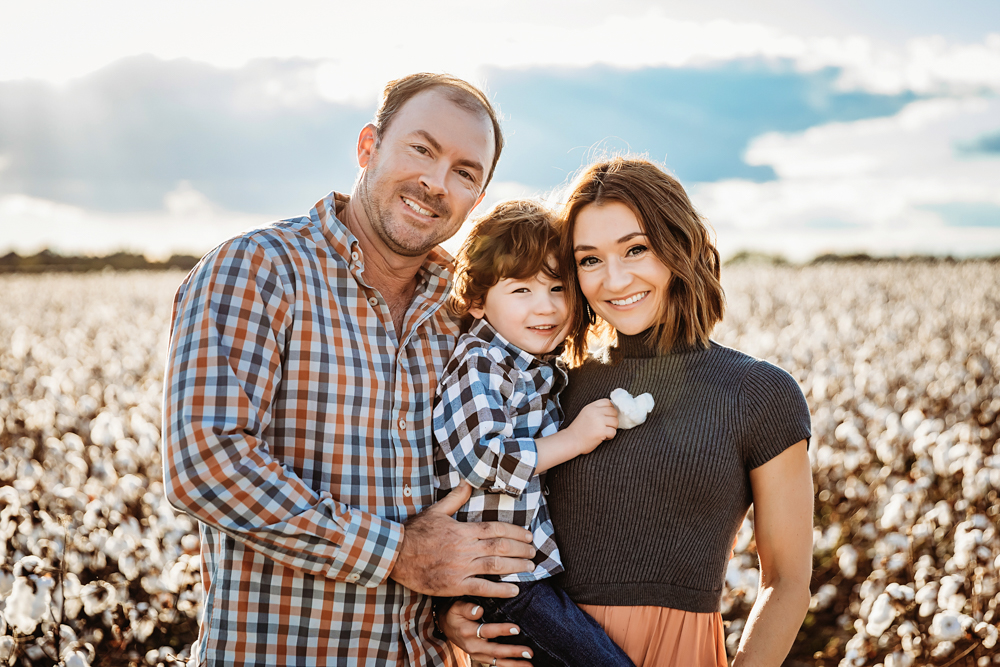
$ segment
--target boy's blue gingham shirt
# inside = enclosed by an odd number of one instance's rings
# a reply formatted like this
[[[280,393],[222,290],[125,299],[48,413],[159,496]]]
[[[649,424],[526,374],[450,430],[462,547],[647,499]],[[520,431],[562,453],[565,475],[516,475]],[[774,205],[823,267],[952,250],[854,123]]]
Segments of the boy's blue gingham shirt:
[[[434,501],[430,400],[459,333],[457,324],[442,306],[450,290],[451,257],[433,250],[417,275],[418,286],[398,335],[385,300],[365,279],[365,259],[355,238],[335,216],[348,198],[332,193],[304,216],[232,238],[207,255],[182,284],[176,296],[164,396],[164,482],[170,502],[200,519],[205,603],[196,659],[199,665],[467,665],[465,655],[432,635],[431,599],[400,586],[388,577],[399,551],[405,521]]]
[[[506,575],[501,580],[511,582],[540,580],[563,570],[539,476],[535,474],[537,455],[535,439],[557,433],[562,416],[558,398],[567,381],[566,370],[554,359],[539,359],[508,342],[484,319],[480,319],[461,337],[443,374],[433,415],[434,436],[436,441],[435,470],[439,498],[466,480],[474,487],[471,499],[456,515],[457,520],[469,522],[500,521],[522,526],[531,531],[536,552],[534,572]]]

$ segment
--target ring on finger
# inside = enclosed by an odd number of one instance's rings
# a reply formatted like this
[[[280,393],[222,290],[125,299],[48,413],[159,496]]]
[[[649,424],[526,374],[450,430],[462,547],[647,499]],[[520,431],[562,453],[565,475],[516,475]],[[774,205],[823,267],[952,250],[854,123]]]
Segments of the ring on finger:
[[[497,659],[498,658],[494,657],[491,663],[491,667],[495,667],[497,663]]]
[[[477,628],[476,635],[480,640],[484,640],[485,639],[481,634],[482,627],[484,626],[484,623],[480,623]]]

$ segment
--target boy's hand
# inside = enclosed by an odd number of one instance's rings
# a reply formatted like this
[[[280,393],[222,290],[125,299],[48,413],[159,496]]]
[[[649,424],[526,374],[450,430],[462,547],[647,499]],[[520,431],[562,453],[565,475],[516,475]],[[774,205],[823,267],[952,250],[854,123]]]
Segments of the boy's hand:
[[[585,406],[567,428],[579,442],[581,454],[590,453],[606,440],[613,438],[616,434],[618,426],[618,412],[610,399],[600,399]]]

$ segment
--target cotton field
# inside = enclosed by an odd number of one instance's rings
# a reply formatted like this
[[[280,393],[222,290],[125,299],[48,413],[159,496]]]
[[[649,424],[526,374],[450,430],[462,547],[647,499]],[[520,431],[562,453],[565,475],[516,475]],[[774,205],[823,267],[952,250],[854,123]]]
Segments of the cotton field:
[[[715,339],[781,365],[797,378],[810,404],[815,432],[810,450],[816,482],[815,571],[811,609],[793,652],[793,661],[826,666],[1000,665],[1000,525],[1000,447],[996,447],[1000,406],[1000,265],[986,262],[942,263],[826,264],[799,268],[744,264],[724,268],[729,311]],[[173,292],[183,276],[179,272],[69,275],[0,276],[0,665],[173,665],[185,663],[196,635],[201,594],[196,523],[169,508],[162,493],[159,446],[163,362]],[[729,651],[734,653],[759,580],[749,519],[741,531],[726,577],[723,605]]]

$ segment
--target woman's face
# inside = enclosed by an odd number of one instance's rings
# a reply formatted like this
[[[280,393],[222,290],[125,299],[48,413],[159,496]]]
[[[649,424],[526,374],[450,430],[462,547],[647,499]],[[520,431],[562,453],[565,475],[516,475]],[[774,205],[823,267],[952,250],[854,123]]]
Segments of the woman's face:
[[[640,333],[659,321],[666,298],[671,272],[650,249],[648,240],[637,218],[630,208],[620,202],[610,202],[602,205],[589,204],[578,212],[574,228],[573,243],[578,281],[583,294],[594,311],[621,333],[631,336]]]

